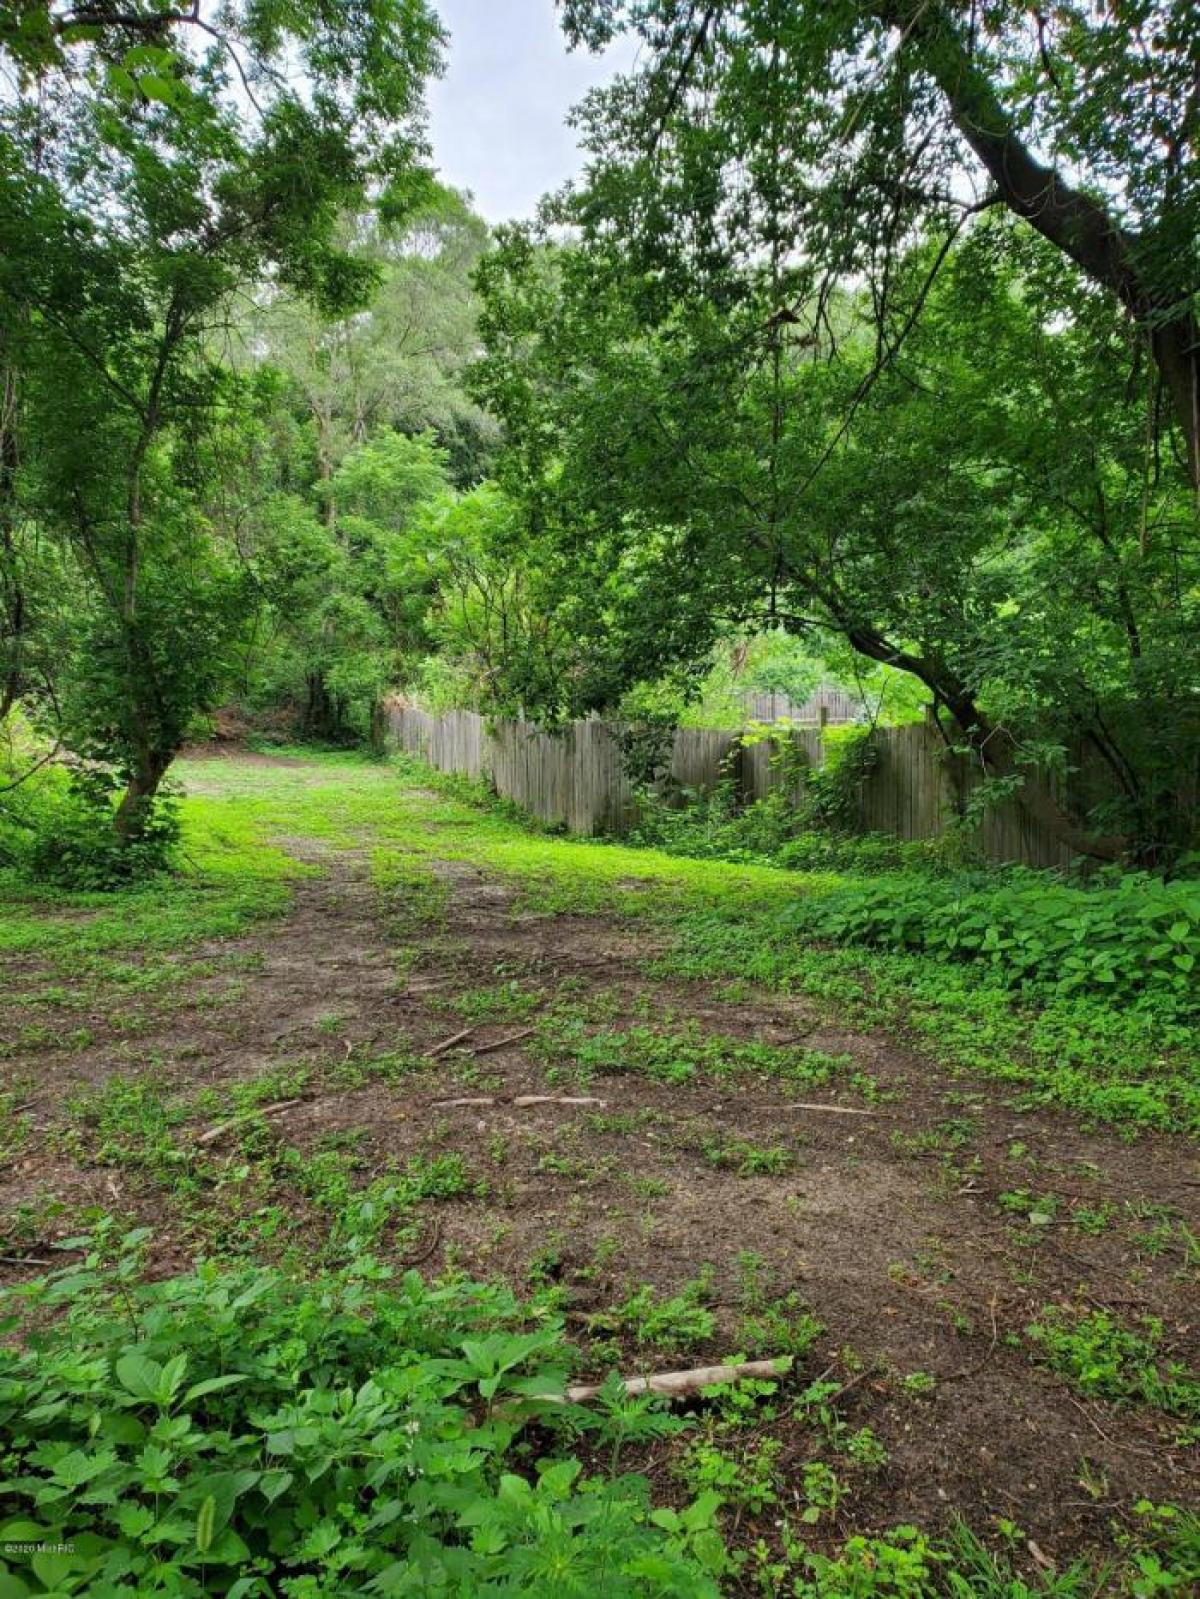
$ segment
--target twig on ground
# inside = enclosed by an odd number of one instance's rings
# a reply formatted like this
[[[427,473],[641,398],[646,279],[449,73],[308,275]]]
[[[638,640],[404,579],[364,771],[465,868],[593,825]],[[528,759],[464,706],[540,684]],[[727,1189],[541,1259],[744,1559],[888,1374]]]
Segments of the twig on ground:
[[[464,1029],[428,1049],[424,1053],[424,1058],[433,1059],[438,1057],[472,1036],[476,1030],[473,1025]]]
[[[248,1111],[216,1125],[199,1136],[196,1141],[198,1145],[207,1145],[216,1141],[233,1128],[261,1116],[265,1117],[275,1115],[302,1103],[301,1099],[294,1098]]]
[[[513,1044],[517,1043],[532,1035],[536,1030],[532,1027],[528,1027],[516,1033],[501,1039],[478,1046],[470,1052],[475,1056],[480,1056],[498,1051]]]
[[[834,1105],[804,1102],[788,1102],[779,1108],[786,1110],[791,1110],[842,1115],[868,1117],[886,1113],[871,1109],[861,1109]]]
[[[1162,1455],[1161,1451],[1148,1450],[1118,1442],[1097,1423],[1081,1402],[1071,1394],[1067,1394],[1068,1400],[1080,1413],[1101,1439],[1117,1450],[1131,1454],[1161,1461]]]
[[[511,1103],[517,1108],[527,1108],[540,1105],[585,1106],[604,1106],[608,1101],[594,1096],[563,1097],[548,1095],[531,1094],[516,1097]]]
[[[830,1406],[870,1377],[878,1374],[878,1367],[873,1365],[866,1367],[843,1385],[832,1394],[823,1398],[822,1403]]]
[[[991,1338],[987,1351],[979,1361],[972,1366],[963,1368],[949,1376],[945,1381],[957,1381],[976,1376],[987,1366],[996,1348],[998,1341],[998,1331],[996,1310],[997,1306],[997,1291],[993,1290],[989,1304],[991,1327]]]
[[[540,1105],[587,1106],[604,1106],[608,1101],[592,1096],[566,1097],[547,1095],[523,1095],[507,1101],[495,1096],[467,1096],[431,1101],[432,1108],[487,1107],[503,1104],[522,1109]]]
[[[426,1261],[434,1253],[441,1241],[442,1231],[442,1226],[440,1218],[435,1218],[429,1241],[416,1253],[403,1257],[401,1263],[406,1269]]]

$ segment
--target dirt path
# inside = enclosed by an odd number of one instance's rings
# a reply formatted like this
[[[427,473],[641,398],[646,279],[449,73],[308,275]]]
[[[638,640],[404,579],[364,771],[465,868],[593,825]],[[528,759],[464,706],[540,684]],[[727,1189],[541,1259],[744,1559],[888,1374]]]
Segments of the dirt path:
[[[1138,1498],[1196,1506],[1200,1492],[1194,1435],[1158,1412],[1085,1398],[1037,1362],[1024,1328],[1055,1304],[1163,1322],[1163,1351],[1195,1368],[1200,1362],[1199,1263],[1187,1246],[1200,1232],[1197,1163],[1173,1139],[1084,1134],[1068,1116],[1013,1112],[1000,1084],[950,1076],[891,1040],[836,1029],[802,998],[652,977],[656,934],[600,916],[530,913],[507,886],[462,863],[437,865],[438,893],[415,907],[404,885],[380,897],[362,854],[289,841],[322,871],[297,883],[291,912],[249,934],[180,957],[180,981],[137,998],[135,1026],[112,985],[96,987],[85,1005],[25,1004],[1,1067],[29,1130],[0,1172],[6,1273],[27,1276],[91,1206],[154,1224],[159,1271],[237,1236],[271,1254],[274,1206],[303,1213],[312,1196],[285,1184],[247,1197],[234,1170],[268,1143],[310,1161],[336,1150],[360,1187],[432,1155],[459,1155],[473,1182],[432,1209],[417,1246],[409,1236],[391,1258],[520,1283],[553,1281],[585,1345],[643,1283],[709,1311],[713,1329],[670,1359],[620,1324],[595,1358],[627,1368],[699,1363],[745,1343],[747,1323],[807,1311],[824,1329],[800,1360],[796,1388],[825,1373],[848,1427],[871,1427],[889,1454],[819,1534],[879,1531],[905,1521],[938,1528],[957,1512],[985,1534],[1003,1517],[1056,1562],[1093,1543]],[[844,1054],[876,1086],[867,1098],[820,1085],[797,1090],[752,1068],[667,1082],[618,1060],[582,1072],[573,1042],[599,1033],[722,1041]],[[265,1079],[274,1109],[245,1149],[215,1139],[187,1185],[172,1186],[155,1139],[190,1149],[230,1092]],[[773,1424],[784,1482],[814,1453],[812,1407]],[[151,1084],[155,1098],[136,1115],[95,1109],[115,1081]],[[12,996],[42,993],[47,973],[33,960],[12,977]],[[460,1044],[414,1070],[424,1053],[470,1027]],[[516,1106],[525,1094],[600,1101]],[[213,1217],[228,1205],[229,1236],[213,1240]],[[670,1460],[645,1461],[671,1493]]]

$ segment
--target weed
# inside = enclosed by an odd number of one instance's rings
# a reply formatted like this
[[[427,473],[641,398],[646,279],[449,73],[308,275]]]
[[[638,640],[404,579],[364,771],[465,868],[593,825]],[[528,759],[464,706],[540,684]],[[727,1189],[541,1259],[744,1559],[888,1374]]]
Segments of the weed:
[[[1142,1318],[1139,1331],[1121,1324],[1111,1312],[1100,1310],[1081,1314],[1053,1304],[1044,1309],[1039,1319],[1025,1328],[1025,1335],[1048,1366],[1063,1375],[1081,1393],[1120,1402],[1142,1404],[1187,1421],[1200,1421],[1200,1377],[1179,1363],[1162,1357],[1163,1324],[1154,1318]]]
[[[714,1314],[702,1302],[709,1292],[710,1275],[704,1274],[688,1283],[677,1295],[659,1297],[651,1284],[643,1284],[612,1310],[592,1316],[589,1320],[589,1329],[595,1333],[607,1333],[629,1336],[635,1344],[662,1350],[686,1350],[707,1342],[712,1336],[716,1326]]]

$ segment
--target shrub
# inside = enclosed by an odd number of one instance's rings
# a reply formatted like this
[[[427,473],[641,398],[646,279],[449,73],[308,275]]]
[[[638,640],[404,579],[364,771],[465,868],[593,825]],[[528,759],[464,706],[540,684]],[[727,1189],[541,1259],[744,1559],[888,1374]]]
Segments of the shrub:
[[[167,869],[172,863],[179,837],[177,801],[165,790],[145,813],[135,839],[120,839],[113,826],[115,780],[105,772],[82,769],[73,771],[51,764],[12,792],[0,812],[0,862],[31,881],[80,892],[113,890]]]
[[[978,886],[979,878],[900,875],[847,884],[800,902],[788,912],[788,928],[841,942],[928,953],[947,960],[982,963],[1006,985],[1061,995],[1095,991],[1116,1000],[1165,1002],[1167,1009],[1186,1015],[1200,1008],[1200,887],[1188,881],[1166,882],[1146,874],[1129,873],[1110,885],[1089,889],[1071,886],[1036,872],[1012,872],[997,886]]]
[[[355,1272],[299,1283],[270,1270],[201,1267],[192,1274],[147,1285],[139,1280],[133,1234],[122,1258],[106,1267],[94,1252],[85,1264],[18,1291],[35,1315],[26,1347],[0,1350],[0,1593],[69,1595],[321,1599],[358,1595],[482,1595],[493,1593],[713,1596],[725,1556],[713,1524],[715,1496],[679,1515],[653,1511],[642,1477],[587,1478],[575,1458],[536,1459],[524,1432],[529,1418],[552,1428],[576,1409],[535,1397],[561,1391],[567,1354],[558,1323],[547,1319],[532,1328],[507,1290],[460,1282],[431,1288],[415,1272],[386,1287],[379,1268],[360,1260]]]

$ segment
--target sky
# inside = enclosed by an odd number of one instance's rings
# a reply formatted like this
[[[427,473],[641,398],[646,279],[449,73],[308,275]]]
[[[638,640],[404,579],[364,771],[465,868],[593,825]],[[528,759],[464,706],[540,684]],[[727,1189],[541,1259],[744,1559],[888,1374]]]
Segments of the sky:
[[[567,112],[591,88],[633,63],[634,44],[620,39],[603,56],[568,51],[553,0],[434,0],[434,6],[450,36],[446,75],[430,87],[430,130],[435,162],[445,183],[472,191],[477,209],[490,223],[531,216],[540,197],[580,171],[583,163],[572,129],[566,127]]]

